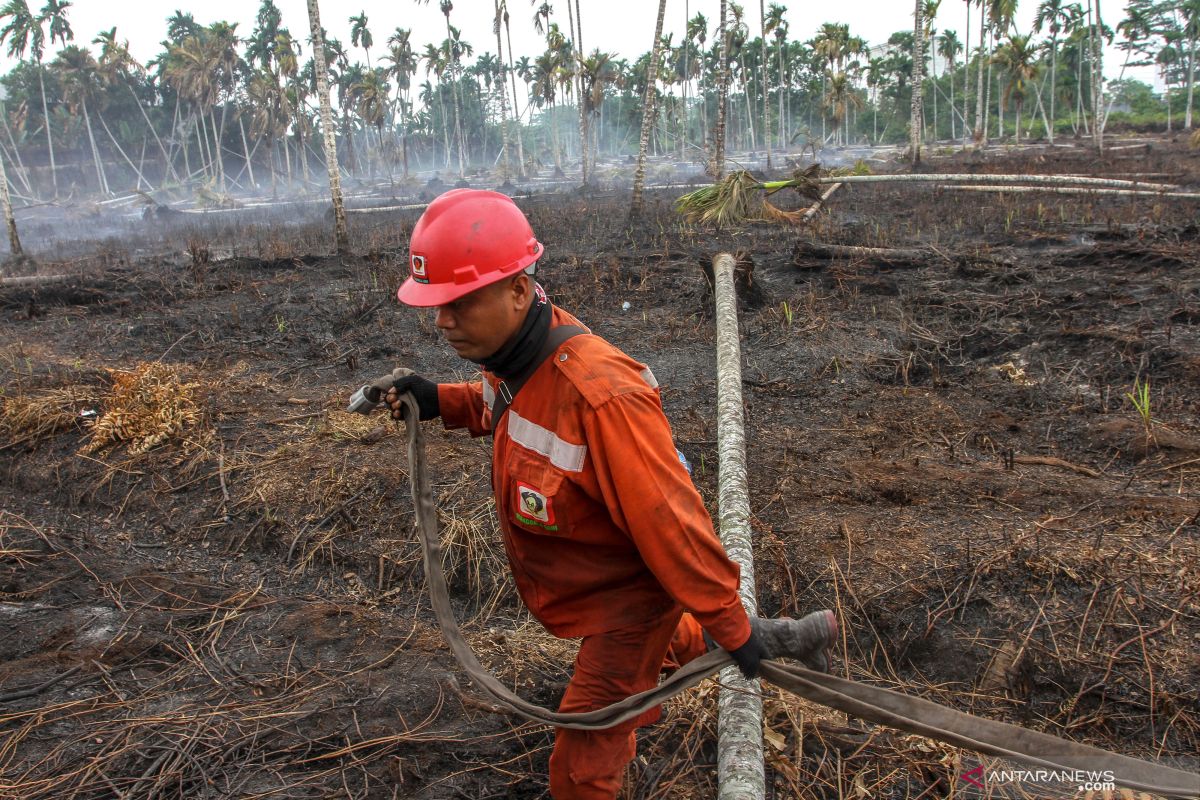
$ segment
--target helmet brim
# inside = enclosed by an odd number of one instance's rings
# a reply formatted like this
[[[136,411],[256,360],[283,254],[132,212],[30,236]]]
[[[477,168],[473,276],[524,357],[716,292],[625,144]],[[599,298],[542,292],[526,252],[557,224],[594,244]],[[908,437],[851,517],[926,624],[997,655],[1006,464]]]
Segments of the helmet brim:
[[[453,283],[425,283],[414,280],[411,276],[402,283],[397,292],[397,299],[403,304],[414,307],[435,307],[445,305],[458,300],[473,292],[519,273],[526,267],[518,262],[509,269],[487,273],[473,281],[461,284]]]

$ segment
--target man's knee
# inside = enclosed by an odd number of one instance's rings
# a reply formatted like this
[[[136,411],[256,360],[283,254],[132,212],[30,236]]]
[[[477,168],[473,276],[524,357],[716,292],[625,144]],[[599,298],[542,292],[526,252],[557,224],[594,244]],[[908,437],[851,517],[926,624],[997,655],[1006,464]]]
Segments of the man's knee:
[[[556,800],[614,800],[622,785],[627,765],[636,753],[636,738],[634,732],[610,733],[603,731],[581,731],[569,729],[557,729],[554,749],[550,757],[549,772],[551,796]]]

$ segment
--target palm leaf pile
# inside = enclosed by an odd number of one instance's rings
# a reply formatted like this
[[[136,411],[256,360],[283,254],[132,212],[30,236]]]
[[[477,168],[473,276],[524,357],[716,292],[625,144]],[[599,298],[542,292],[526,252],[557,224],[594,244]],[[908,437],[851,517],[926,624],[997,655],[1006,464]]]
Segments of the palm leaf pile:
[[[129,442],[129,455],[138,455],[182,435],[184,430],[199,423],[203,416],[200,402],[197,396],[202,388],[201,384],[183,381],[178,367],[160,362],[141,363],[132,370],[112,370],[112,388],[102,402],[104,410],[91,429],[91,439],[81,450],[85,455],[122,442]]]
[[[676,202],[676,208],[689,222],[725,226],[752,221],[785,222],[793,224],[800,221],[805,210],[787,211],[779,208],[768,200],[771,195],[789,188],[814,202],[821,197],[820,165],[814,164],[806,169],[796,171],[788,180],[762,182],[746,170],[733,172],[720,181],[680,197]]]

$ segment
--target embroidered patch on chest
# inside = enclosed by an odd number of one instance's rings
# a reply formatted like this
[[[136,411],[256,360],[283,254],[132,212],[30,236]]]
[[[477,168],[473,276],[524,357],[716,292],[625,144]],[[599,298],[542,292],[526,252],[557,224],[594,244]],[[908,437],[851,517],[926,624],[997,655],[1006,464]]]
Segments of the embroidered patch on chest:
[[[537,490],[522,483],[518,482],[516,486],[517,493],[515,514],[522,523],[536,525],[551,530],[556,530],[553,508],[549,499]]]

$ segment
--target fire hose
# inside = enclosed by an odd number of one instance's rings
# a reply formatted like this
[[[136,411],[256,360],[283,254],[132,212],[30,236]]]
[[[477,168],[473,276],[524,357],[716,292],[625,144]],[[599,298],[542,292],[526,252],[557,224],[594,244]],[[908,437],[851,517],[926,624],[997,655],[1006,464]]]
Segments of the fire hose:
[[[1110,771],[1118,785],[1171,798],[1200,798],[1200,775],[1137,759],[1017,726],[961,712],[934,702],[776,660],[763,660],[759,676],[797,696],[862,719],[980,753],[1057,771]],[[688,663],[654,688],[598,710],[575,713],[557,713],[522,699],[508,689],[481,664],[463,636],[455,618],[444,573],[435,501],[430,485],[423,434],[418,420],[418,407],[410,393],[401,395],[405,419],[411,490],[432,606],[447,643],[473,684],[497,705],[535,723],[584,730],[601,730],[629,720],[696,685],[734,662],[725,650],[716,649]]]

